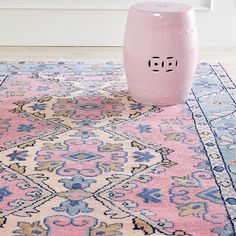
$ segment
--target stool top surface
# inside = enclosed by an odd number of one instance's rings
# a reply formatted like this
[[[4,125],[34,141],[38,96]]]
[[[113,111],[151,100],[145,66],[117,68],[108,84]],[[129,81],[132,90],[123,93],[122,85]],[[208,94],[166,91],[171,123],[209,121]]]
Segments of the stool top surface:
[[[134,8],[134,9],[144,11],[158,13],[170,13],[185,12],[190,10],[193,8],[189,5],[176,3],[164,2],[144,2],[146,3],[141,3],[135,4],[131,7]]]

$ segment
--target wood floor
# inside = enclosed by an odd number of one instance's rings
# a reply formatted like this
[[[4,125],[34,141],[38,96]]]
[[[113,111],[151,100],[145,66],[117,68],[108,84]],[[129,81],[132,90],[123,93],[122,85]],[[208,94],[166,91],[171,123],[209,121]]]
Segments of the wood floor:
[[[68,61],[77,60],[94,61],[105,60],[123,61],[123,51],[121,47],[0,47],[0,61],[16,61],[20,60],[39,61],[63,60]],[[213,48],[201,49],[199,52],[199,61],[214,62],[220,62],[225,67],[232,79],[236,82],[236,47],[234,48]]]

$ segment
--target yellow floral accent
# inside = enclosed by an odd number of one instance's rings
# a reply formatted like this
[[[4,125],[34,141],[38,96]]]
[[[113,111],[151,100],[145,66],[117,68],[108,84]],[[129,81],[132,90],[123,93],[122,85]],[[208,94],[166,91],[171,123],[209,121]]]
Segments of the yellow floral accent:
[[[142,150],[146,149],[146,145],[145,147],[144,145],[139,143],[135,141],[132,141],[131,145],[132,147],[136,147],[140,150]]]
[[[166,147],[163,147],[155,151],[161,154],[162,155],[169,155],[169,154],[174,152],[175,151]]]
[[[192,202],[194,203],[190,203],[183,206],[179,206],[178,208],[180,211],[179,215],[183,217],[192,215],[198,217],[199,217],[199,215],[202,211],[202,213],[206,212],[206,204],[202,202]]]
[[[180,141],[186,138],[185,134],[180,132],[172,132],[174,133],[169,133],[163,134],[167,137],[164,139],[167,141],[175,140],[173,141]]]
[[[42,119],[46,117],[46,114],[38,112],[35,112],[31,114],[33,114],[33,115]]]
[[[162,165],[166,167],[172,167],[170,166],[176,165],[176,163],[171,161],[172,160],[165,159],[162,161]]]
[[[195,180],[190,179],[190,177],[189,176],[186,176],[182,177],[172,177],[175,183],[174,184],[178,186],[191,187],[199,187],[199,183]]]
[[[135,229],[140,229],[144,231],[145,235],[153,235],[151,234],[155,233],[155,229],[150,225],[146,222],[138,218],[136,218],[133,220],[134,226],[135,224]]]
[[[137,112],[133,114],[130,114],[129,117],[130,119],[134,119],[140,116],[142,113],[138,112]]]
[[[80,190],[81,189],[77,190],[70,190],[62,192],[61,192],[57,195],[63,198],[65,198],[69,200],[83,200],[89,198],[93,196],[92,193],[88,192],[84,190]]]
[[[46,170],[50,172],[51,172],[60,167],[63,165],[63,162],[48,162],[44,163],[40,163],[37,165],[39,166],[34,169],[38,171],[42,171]]]
[[[121,116],[120,112],[114,111],[107,111],[105,112],[108,117],[116,117]]]
[[[231,160],[230,163],[231,165],[236,166],[236,160]]]
[[[75,112],[75,110],[66,110],[68,111],[64,110],[62,111],[58,111],[53,114],[53,116],[58,117],[59,116],[68,117],[74,114]]]
[[[65,150],[65,147],[60,143],[43,143],[43,147],[44,149],[57,150]]]
[[[121,100],[119,99],[114,99],[108,98],[107,100],[106,98],[106,103],[111,104],[120,104]]]
[[[98,227],[91,230],[91,236],[95,236],[100,235],[102,234],[98,234],[101,232],[104,233],[101,235],[105,236],[113,236],[119,234],[120,236],[120,234],[119,230],[121,229],[123,225],[118,223],[114,224],[111,224],[109,225],[104,222],[102,222]]]
[[[3,226],[6,222],[6,217],[0,217],[0,228],[4,227]]]
[[[122,144],[115,144],[107,143],[107,144],[101,147],[99,147],[99,151],[102,152],[106,152],[117,151],[121,151],[122,149]]]
[[[40,103],[46,102],[51,100],[53,98],[49,96],[50,97],[46,97],[38,99],[37,101]]]
[[[44,228],[43,229],[41,225],[40,227],[40,223],[41,222],[37,221],[32,223],[20,222],[18,222],[18,226],[22,229],[15,230],[14,233],[17,234],[29,236],[36,236],[34,235],[41,236],[46,236],[47,232]]]
[[[181,230],[178,230],[174,232],[173,235],[176,236],[192,236],[192,235],[185,232]]]
[[[116,171],[121,171],[123,170],[122,166],[123,168],[123,164],[119,163],[111,163],[113,162],[107,163],[109,162],[105,163],[99,162],[98,165],[99,167],[103,168],[105,172]]]
[[[135,174],[139,173],[143,171],[148,168],[148,166],[143,164],[141,164],[141,165],[137,167],[133,167],[132,169],[132,173]]]
[[[28,101],[26,101],[22,100],[24,101],[19,101],[12,103],[18,106],[22,106],[28,103],[26,102]]]
[[[8,124],[9,120],[10,119],[1,119],[0,117],[0,125],[3,125]]]
[[[8,167],[11,169],[17,172],[18,173],[22,174],[25,173],[26,169],[25,170],[25,166],[21,166],[17,163],[13,163],[15,164],[12,164]]]
[[[37,142],[33,140],[34,141],[31,141],[18,145],[18,148],[23,149],[27,148],[25,147],[35,146],[33,145]]]
[[[24,110],[21,108],[18,107],[11,110],[12,113],[16,113],[17,114],[26,112],[26,110]]]

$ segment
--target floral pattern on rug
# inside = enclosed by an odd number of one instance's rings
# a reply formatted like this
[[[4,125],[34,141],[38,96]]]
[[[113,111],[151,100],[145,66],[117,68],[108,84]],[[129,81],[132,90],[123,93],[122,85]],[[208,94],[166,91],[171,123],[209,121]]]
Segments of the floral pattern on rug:
[[[176,106],[161,108],[154,106],[146,106],[136,102],[128,96],[123,65],[113,62],[94,63],[78,62],[25,62],[0,62],[0,234],[19,236],[61,236],[66,235],[77,236],[156,235],[197,236],[214,235],[218,236],[235,235],[236,219],[236,163],[235,159],[236,139],[236,87],[222,66],[216,63],[200,63],[196,72],[194,85],[187,101]]]

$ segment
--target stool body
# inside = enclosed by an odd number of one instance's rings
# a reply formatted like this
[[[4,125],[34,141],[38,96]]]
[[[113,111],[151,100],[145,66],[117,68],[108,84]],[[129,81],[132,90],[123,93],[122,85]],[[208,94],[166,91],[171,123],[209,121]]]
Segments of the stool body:
[[[130,8],[126,28],[124,44],[124,61],[129,93],[133,99],[141,103],[151,105],[165,106],[174,105],[180,103],[186,99],[191,89],[197,63],[198,51],[197,29],[194,9],[187,5],[163,2],[159,3],[143,3],[134,5]]]

